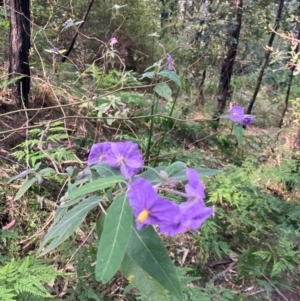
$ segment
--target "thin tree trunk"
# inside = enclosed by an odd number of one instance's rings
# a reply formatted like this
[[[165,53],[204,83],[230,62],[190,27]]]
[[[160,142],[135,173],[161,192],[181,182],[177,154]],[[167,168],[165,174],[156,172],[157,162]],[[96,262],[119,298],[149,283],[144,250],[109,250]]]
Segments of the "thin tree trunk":
[[[218,102],[216,115],[214,116],[219,122],[218,116],[223,113],[228,99],[229,99],[231,91],[230,90],[230,83],[233,70],[234,63],[237,52],[238,46],[238,42],[242,23],[243,5],[243,0],[235,0],[231,2],[236,8],[236,19],[232,23],[229,30],[228,37],[228,45],[227,54],[225,59],[222,64],[219,84],[218,91]]]
[[[68,49],[65,53],[61,60],[63,62],[65,62],[67,58],[71,52],[73,48],[78,35],[80,30],[83,26],[87,18],[91,8],[94,2],[94,0],[91,0],[88,7],[87,8],[83,16],[82,22],[78,27],[75,34],[74,35]]]
[[[28,97],[30,89],[30,75],[29,60],[30,38],[30,0],[10,0],[10,25],[9,48],[9,78],[12,79],[18,76],[24,76],[18,80],[14,83],[13,92],[14,96],[19,100],[21,107],[23,103],[25,107],[28,107]]]
[[[290,70],[290,72],[288,86],[285,101],[285,105],[283,110],[281,119],[279,123],[279,128],[281,128],[282,127],[284,118],[288,108],[288,104],[289,100],[290,91],[292,84],[294,71],[296,67],[296,61],[292,66]],[[297,33],[295,37],[299,42],[300,39],[300,15],[298,20],[297,23],[295,31]],[[297,54],[299,51],[300,45],[298,41],[297,43],[296,41],[297,46],[295,50],[295,54]],[[292,45],[290,46],[293,46],[293,42]]]
[[[293,151],[295,152],[300,151],[300,122],[298,125],[298,130],[297,135],[294,142]]]
[[[260,71],[255,90],[247,110],[247,114],[251,114],[253,106],[256,100],[257,95],[259,91],[264,73],[265,70],[268,64],[269,58],[272,51],[270,49],[272,46],[275,36],[275,32],[279,27],[280,20],[281,18],[284,5],[284,0],[280,0],[277,12],[277,14],[274,29],[275,30],[271,33],[268,45],[268,49],[266,50],[264,59],[262,63]]]
[[[206,70],[203,70],[202,75],[201,81],[199,85],[199,90],[197,98],[195,102],[195,105],[199,106],[200,105],[204,105],[204,98],[203,91],[206,75]]]

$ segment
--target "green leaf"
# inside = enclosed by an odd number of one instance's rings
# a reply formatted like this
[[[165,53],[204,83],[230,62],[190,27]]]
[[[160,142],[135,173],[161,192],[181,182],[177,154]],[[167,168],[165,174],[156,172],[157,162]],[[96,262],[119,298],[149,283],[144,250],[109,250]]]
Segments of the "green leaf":
[[[140,267],[137,263],[134,258],[130,257],[126,252],[120,270],[124,277],[128,280],[130,284],[137,288],[141,294],[145,295],[149,301],[167,301],[169,300],[163,287],[154,279]]]
[[[155,72],[153,71],[149,71],[151,72],[146,72],[143,74],[142,75],[140,79],[141,81],[143,78],[147,78],[146,77],[151,79],[155,77]]]
[[[25,181],[20,189],[17,193],[14,199],[14,201],[15,201],[21,198],[33,184],[37,181],[37,177],[32,177],[34,178],[31,178]]]
[[[178,161],[173,163],[170,166],[166,167],[165,171],[168,173],[169,177],[177,180],[178,181],[186,181],[187,179],[186,173],[187,169],[185,163]],[[215,175],[221,172],[221,170],[204,168],[194,168],[198,173],[200,177],[211,176]]]
[[[236,137],[237,141],[239,145],[242,143],[242,139],[244,131],[243,126],[241,124],[237,124],[233,123],[233,127],[234,133]]]
[[[39,171],[38,173],[41,174],[52,174],[57,172],[52,168],[48,167],[49,168],[45,168]]]
[[[215,169],[203,168],[195,168],[195,169],[198,173],[200,177],[211,176],[217,175],[218,174],[222,172],[222,170]]]
[[[168,84],[164,82],[155,86],[154,90],[160,97],[164,98],[169,101],[172,100],[172,91]]]
[[[48,253],[58,246],[74,233],[82,222],[85,217],[88,213],[91,210],[97,206],[101,200],[99,196],[91,196],[91,197],[83,201],[74,207],[70,210],[62,217],[58,220],[57,224],[52,225],[48,232],[45,236],[43,241],[38,251],[39,253],[43,249],[45,245],[51,241],[51,242],[39,256],[42,256]]]
[[[67,208],[72,206],[76,204],[82,200],[85,196],[83,196],[76,198],[68,200],[70,201],[65,202],[61,202],[61,204],[59,208]]]
[[[176,271],[160,237],[154,229],[150,226],[140,231],[133,227],[132,226],[132,231],[126,252],[130,258],[134,258],[137,265],[152,277],[179,300],[183,300],[180,282],[177,275]]]
[[[34,167],[34,170],[37,171],[40,167],[42,162],[38,162]]]
[[[159,76],[160,75],[164,77],[167,77],[168,78],[174,82],[180,87],[181,87],[181,82],[180,78],[175,72],[168,70],[163,70],[159,72]]]
[[[151,184],[155,185],[159,183],[160,183],[160,178],[157,173],[156,173],[151,169],[149,169],[144,172],[133,178],[133,181],[138,178],[143,178],[148,180]],[[166,167],[163,166],[159,166],[154,168],[158,173],[162,170],[165,170]]]
[[[103,231],[104,223],[105,219],[105,215],[103,212],[100,217],[96,223],[96,232],[99,239],[100,239],[101,236]]]
[[[111,205],[108,211],[104,221],[103,231],[100,240],[97,253],[97,260],[95,273],[96,279],[101,281],[105,284],[116,274],[121,264],[130,238],[132,222],[133,221],[132,210],[129,205],[125,192],[116,198]]]
[[[185,163],[179,161],[172,163],[170,166],[166,167],[165,171],[168,173],[169,177],[173,177],[177,175],[178,173],[182,173],[182,172],[186,173],[187,167]]]
[[[106,178],[101,178],[84,185],[81,187],[77,189],[68,195],[68,199],[73,199],[87,194],[90,193],[108,188],[116,184],[121,182],[126,183],[123,177],[121,176],[112,176],[114,177]]]
[[[90,170],[96,170],[96,171],[100,177],[105,178],[107,178],[113,176],[120,176],[121,174],[120,170],[116,168],[111,167],[108,165],[103,163],[99,163],[99,164],[92,165],[90,168],[92,169]]]
[[[8,183],[10,183],[17,179],[26,177],[27,175],[33,172],[33,170],[31,169],[27,169],[29,170],[26,170],[22,172],[17,175],[10,178],[7,182]]]

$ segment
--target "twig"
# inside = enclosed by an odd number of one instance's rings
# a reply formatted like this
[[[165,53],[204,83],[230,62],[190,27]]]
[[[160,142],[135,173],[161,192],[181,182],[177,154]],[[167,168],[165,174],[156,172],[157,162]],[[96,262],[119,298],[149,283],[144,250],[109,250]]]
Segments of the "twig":
[[[210,283],[210,284],[215,282],[218,278],[223,277],[228,271],[233,270],[231,269],[235,266],[233,265],[236,265],[237,261],[235,262],[233,262],[230,264],[229,265],[225,270],[219,273],[212,278],[210,279],[208,283]]]
[[[39,232],[19,242],[19,244],[23,244],[28,241],[34,238],[35,238],[41,234],[47,226],[51,223],[54,218],[54,216],[55,212],[53,210],[50,216],[43,227],[42,228]]]

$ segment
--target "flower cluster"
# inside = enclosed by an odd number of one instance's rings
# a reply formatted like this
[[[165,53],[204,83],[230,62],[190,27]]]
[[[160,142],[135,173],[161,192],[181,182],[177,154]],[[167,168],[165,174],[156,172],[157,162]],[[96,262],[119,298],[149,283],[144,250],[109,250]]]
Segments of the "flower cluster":
[[[244,112],[244,108],[243,108],[239,106],[233,106],[230,110],[230,119],[234,122],[238,124],[242,124],[243,126],[247,126],[251,124],[256,117],[257,116],[249,115],[245,115]]]
[[[143,161],[142,156],[138,149],[138,145],[130,141],[126,142],[106,142],[94,144],[91,149],[87,162],[88,166],[99,163],[105,163],[114,168],[119,168],[122,174],[127,181],[133,176],[139,172],[143,165]]]
[[[193,169],[188,169],[187,172],[188,184],[185,185],[185,196],[187,200],[179,205],[171,201],[160,196],[148,180],[141,178],[137,179],[132,183],[127,195],[135,217],[137,228],[141,229],[149,225],[157,225],[160,233],[172,236],[180,233],[184,233],[188,230],[195,230],[199,228],[205,220],[213,214],[213,207],[206,207],[203,199],[205,196],[203,183],[200,180],[197,172]]]
[[[141,229],[149,225],[157,225],[160,233],[173,236],[179,233],[183,233],[190,229],[195,230],[199,228],[205,220],[213,214],[213,208],[205,206],[203,199],[205,199],[204,186],[200,180],[197,172],[193,169],[187,169],[187,176],[188,182],[185,186],[185,193],[169,190],[171,192],[179,194],[185,197],[186,201],[178,205],[178,204],[162,197],[155,190],[164,189],[159,186],[168,184],[164,182],[154,188],[148,180],[141,178],[137,178],[131,183],[127,195],[135,217],[137,228]],[[88,166],[100,163],[105,163],[115,168],[119,168],[126,181],[130,179],[140,171],[143,165],[143,161],[142,156],[138,149],[138,145],[130,141],[125,142],[105,142],[94,144],[91,149],[87,162]],[[171,178],[169,187],[174,187],[172,180]]]

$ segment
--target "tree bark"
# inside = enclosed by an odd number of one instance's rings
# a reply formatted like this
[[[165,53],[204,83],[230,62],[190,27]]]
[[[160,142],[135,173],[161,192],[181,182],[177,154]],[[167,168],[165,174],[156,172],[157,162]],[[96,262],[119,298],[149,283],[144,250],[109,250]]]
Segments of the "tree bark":
[[[219,121],[218,116],[223,113],[228,99],[229,99],[231,93],[230,88],[230,84],[235,58],[237,53],[239,37],[242,23],[243,5],[243,0],[233,0],[232,5],[236,7],[236,19],[232,22],[231,22],[228,34],[227,47],[227,54],[222,64],[219,84],[218,91],[218,102],[216,115],[214,117]]]
[[[68,49],[64,55],[61,60],[61,62],[65,62],[65,61],[71,52],[73,48],[78,35],[80,30],[84,24],[87,18],[91,8],[94,2],[94,0],[91,0],[83,16],[82,22],[78,27],[75,34],[74,35]]]
[[[290,68],[290,72],[288,86],[285,101],[285,105],[282,114],[281,119],[279,123],[279,128],[281,128],[282,127],[284,118],[288,108],[289,97],[293,79],[293,75],[296,67],[296,62],[294,62],[293,64],[292,62],[292,67]],[[299,53],[300,43],[299,45],[300,35],[300,17],[299,15],[299,20],[297,21],[296,30],[295,28],[296,33],[295,38],[299,41],[297,41],[295,42],[297,46],[295,50],[295,54]],[[292,44],[293,46],[293,43]],[[300,145],[299,146],[300,148]]]
[[[206,68],[202,73],[202,77],[199,85],[199,89],[196,101],[195,100],[195,104],[196,106],[203,105],[204,105],[204,95],[203,93],[204,85],[206,77]]]
[[[277,14],[274,29],[275,30],[271,33],[268,45],[268,49],[266,50],[264,59],[262,63],[260,71],[255,90],[247,110],[247,114],[251,114],[253,106],[256,100],[257,95],[259,91],[264,73],[265,70],[268,64],[269,59],[271,52],[272,52],[270,48],[271,48],[275,37],[275,32],[279,27],[279,23],[281,18],[284,5],[284,0],[280,0],[277,12]]]
[[[30,0],[10,0],[10,25],[9,48],[9,78],[12,79],[18,76],[22,76],[22,78],[17,80],[14,84],[13,93],[19,101],[21,106],[23,105],[28,108],[28,100],[30,88],[30,75],[29,60],[30,38]]]

